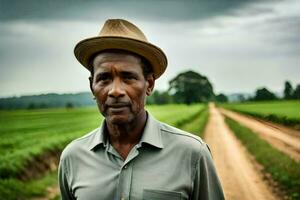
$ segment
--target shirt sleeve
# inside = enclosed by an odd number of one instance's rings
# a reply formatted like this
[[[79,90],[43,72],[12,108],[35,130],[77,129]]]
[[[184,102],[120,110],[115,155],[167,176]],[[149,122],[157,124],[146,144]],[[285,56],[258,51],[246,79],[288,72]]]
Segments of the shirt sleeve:
[[[192,200],[225,200],[221,184],[218,177],[212,158],[209,148],[207,144],[203,144],[201,150],[200,156],[197,162],[196,167],[196,171],[194,181]]]
[[[60,160],[59,166],[58,169],[58,178],[60,191],[61,195],[61,199],[64,200],[75,200],[74,196],[73,196],[69,187],[67,176],[67,172],[65,164],[63,160]]]

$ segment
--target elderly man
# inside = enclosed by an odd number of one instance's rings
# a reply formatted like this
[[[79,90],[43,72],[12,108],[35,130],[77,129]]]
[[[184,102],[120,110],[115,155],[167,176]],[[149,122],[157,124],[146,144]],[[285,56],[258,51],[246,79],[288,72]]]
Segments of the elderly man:
[[[99,128],[84,136],[71,142],[62,152],[59,168],[59,181],[62,199],[103,200],[122,200],[129,199],[133,200],[150,199],[180,200],[185,199],[200,200],[215,200],[224,199],[222,190],[208,147],[200,138],[158,121],[144,109],[146,97],[150,95],[154,87],[155,80],[161,76],[167,67],[167,58],[161,49],[148,42],[141,30],[128,21],[119,19],[106,20],[99,36],[80,41],[75,48],[75,55],[79,62],[91,72],[90,81],[90,88],[97,102],[98,108],[105,119]]]

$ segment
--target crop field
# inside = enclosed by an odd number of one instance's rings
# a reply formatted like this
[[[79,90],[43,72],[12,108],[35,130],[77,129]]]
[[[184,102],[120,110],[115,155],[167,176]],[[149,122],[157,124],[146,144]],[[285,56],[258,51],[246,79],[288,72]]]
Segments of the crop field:
[[[219,172],[226,198],[231,200],[269,199],[268,196],[275,196],[270,199],[300,199],[299,183],[300,177],[299,164],[300,156],[299,152],[300,136],[289,135],[280,130],[273,134],[273,128],[267,129],[267,125],[250,118],[246,119],[252,123],[243,122],[240,114],[232,112],[211,105],[197,104],[195,105],[178,105],[146,106],[149,113],[164,122],[202,137],[209,145],[217,168]],[[44,169],[43,173],[37,172],[38,176],[30,176],[36,172],[29,164],[40,162],[48,157],[39,157],[48,153],[56,152],[55,157],[63,149],[65,145],[75,138],[79,137],[99,126],[103,118],[95,107],[88,107],[84,108],[27,110],[15,111],[0,111],[0,154],[0,199],[30,199],[36,197],[42,197],[53,200],[59,199],[59,193],[57,189],[57,169]],[[275,115],[285,119],[299,119],[299,101],[282,101],[280,102],[273,102],[238,104],[222,104],[222,108],[227,108],[244,113],[251,113],[253,117]],[[244,150],[233,141],[238,139],[241,144],[254,159],[247,161]],[[258,177],[253,177],[253,173],[258,174],[263,173],[264,179],[271,180],[271,185]],[[255,161],[262,169],[251,168]],[[263,133],[259,133],[258,128],[264,126]],[[282,141],[278,143],[279,135],[283,135]],[[253,122],[261,124],[253,126]],[[232,136],[228,129],[232,130]],[[280,151],[284,148],[288,151]],[[27,174],[30,168],[31,173]],[[276,134],[276,138],[271,137]]]
[[[22,197],[28,198],[34,196],[40,196],[45,192],[45,188],[50,185],[56,183],[56,172],[49,172],[44,177],[34,180],[30,177],[24,177],[24,173],[28,164],[33,162],[36,157],[42,155],[46,152],[61,151],[65,145],[73,139],[81,136],[85,134],[99,126],[103,118],[99,113],[97,108],[91,107],[86,108],[62,109],[23,110],[19,111],[0,111],[0,134],[1,138],[0,143],[0,199],[18,199]],[[182,127],[186,130],[197,134],[202,131],[207,119],[208,113],[205,105],[199,104],[189,106],[183,105],[148,106],[147,110],[158,119],[162,121],[177,127]],[[25,178],[27,181],[20,181]]]
[[[294,127],[298,129],[300,128],[300,101],[295,100],[293,101],[281,101],[261,102],[257,102],[237,103],[225,104],[221,104],[222,107],[229,109],[246,114],[259,118],[267,120],[285,125]]]

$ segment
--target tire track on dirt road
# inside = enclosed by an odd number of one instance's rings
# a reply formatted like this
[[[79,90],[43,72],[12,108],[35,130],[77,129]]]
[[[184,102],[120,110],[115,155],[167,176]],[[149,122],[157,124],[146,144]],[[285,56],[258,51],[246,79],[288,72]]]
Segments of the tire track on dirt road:
[[[220,109],[221,113],[231,118],[241,124],[252,130],[274,147],[279,150],[283,152],[289,156],[293,159],[298,162],[300,162],[300,132],[297,133],[299,134],[295,134],[296,130],[294,130],[294,133],[290,133],[287,128],[282,128],[271,126],[266,123],[263,123],[253,118],[245,116],[235,112],[223,109]]]
[[[251,200],[255,199],[264,200],[275,200],[279,198],[274,195],[262,177],[261,173],[256,166],[255,161],[250,156],[242,145],[227,126],[224,121],[224,118],[218,110],[213,104],[210,104],[210,115],[208,123],[205,130],[204,140],[207,142],[210,147],[217,170],[221,180],[225,195],[225,198],[229,200]]]

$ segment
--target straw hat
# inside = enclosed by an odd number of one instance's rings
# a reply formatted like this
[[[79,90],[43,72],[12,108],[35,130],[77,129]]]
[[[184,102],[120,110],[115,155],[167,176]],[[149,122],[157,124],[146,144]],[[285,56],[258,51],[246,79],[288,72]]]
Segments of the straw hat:
[[[167,66],[167,58],[163,51],[158,47],[148,42],[147,38],[145,36],[141,30],[136,26],[128,21],[121,19],[110,19],[105,22],[103,27],[98,36],[86,39],[79,42],[75,47],[74,52],[77,59],[81,64],[89,70],[91,69],[90,63],[90,59],[94,56],[101,51],[111,49],[116,49],[129,51],[139,55],[143,57],[149,61],[152,66],[154,73],[155,79],[159,78],[164,72]]]

